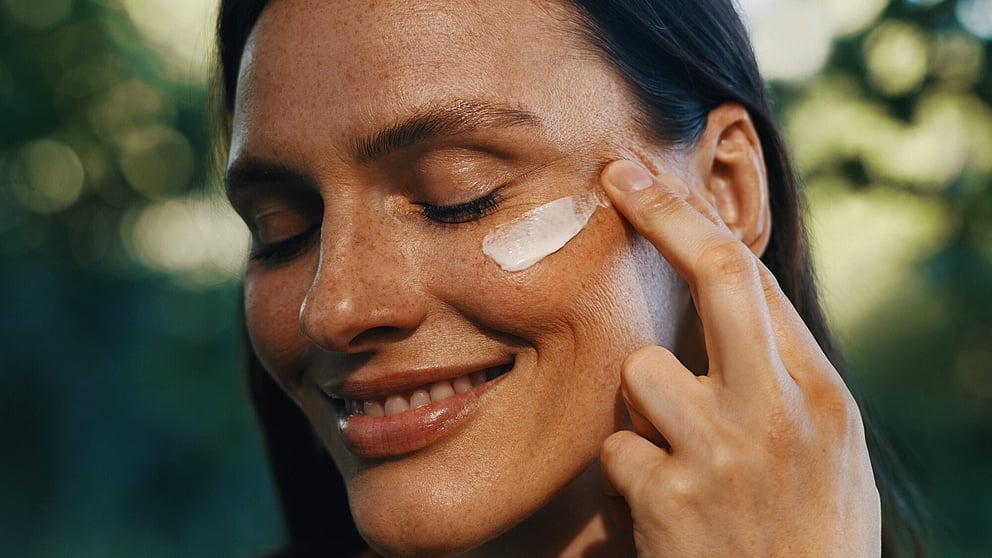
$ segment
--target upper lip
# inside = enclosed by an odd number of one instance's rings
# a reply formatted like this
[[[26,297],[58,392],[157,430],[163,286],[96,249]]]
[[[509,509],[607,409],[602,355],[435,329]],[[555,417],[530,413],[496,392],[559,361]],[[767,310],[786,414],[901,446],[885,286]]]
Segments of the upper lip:
[[[451,380],[478,371],[513,364],[512,356],[470,364],[445,366],[431,366],[408,368],[396,370],[357,371],[353,373],[334,377],[324,382],[318,382],[320,389],[331,398],[358,401],[383,399],[391,395],[403,393],[444,380]]]

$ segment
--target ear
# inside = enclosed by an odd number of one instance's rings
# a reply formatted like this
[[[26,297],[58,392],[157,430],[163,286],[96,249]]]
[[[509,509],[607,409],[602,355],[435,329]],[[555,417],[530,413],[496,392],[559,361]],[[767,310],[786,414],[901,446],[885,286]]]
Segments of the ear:
[[[761,256],[766,248],[770,237],[771,219],[768,196],[767,175],[760,141],[752,120],[746,109],[738,104],[729,103],[718,106],[709,113],[705,130],[692,152],[702,195],[714,206],[729,229],[757,255]]]

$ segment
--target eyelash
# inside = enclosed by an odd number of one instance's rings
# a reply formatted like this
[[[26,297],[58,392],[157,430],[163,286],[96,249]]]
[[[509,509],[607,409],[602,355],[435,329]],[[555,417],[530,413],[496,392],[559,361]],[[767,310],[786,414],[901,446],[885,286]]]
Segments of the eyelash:
[[[446,206],[427,204],[421,204],[421,212],[424,218],[432,222],[447,224],[460,224],[480,219],[498,209],[500,200],[497,190],[475,200],[461,204]],[[267,245],[259,245],[254,248],[249,256],[252,261],[271,263],[279,263],[291,259],[307,248],[317,235],[321,227],[315,226],[298,235],[282,241]]]
[[[253,248],[249,258],[253,261],[269,263],[280,263],[288,260],[297,255],[310,245],[312,241],[316,238],[321,227],[315,226],[308,229],[302,233],[285,240],[267,245],[260,245]]]
[[[427,204],[421,204],[422,214],[428,221],[445,224],[459,224],[477,220],[492,213],[500,206],[499,191],[497,190],[473,201],[461,204],[446,206]]]

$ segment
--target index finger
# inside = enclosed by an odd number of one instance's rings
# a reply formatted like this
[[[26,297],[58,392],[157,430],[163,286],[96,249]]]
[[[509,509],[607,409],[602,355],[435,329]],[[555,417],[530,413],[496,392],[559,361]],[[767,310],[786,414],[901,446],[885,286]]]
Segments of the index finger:
[[[762,371],[773,370],[778,375],[776,382],[788,376],[776,357],[775,337],[755,258],[749,249],[725,228],[717,226],[685,200],[690,189],[678,179],[670,176],[653,177],[640,164],[620,159],[611,163],[603,170],[602,182],[614,205],[641,235],[646,238],[690,285],[703,328],[711,375],[732,381],[736,375],[748,382],[761,379]]]

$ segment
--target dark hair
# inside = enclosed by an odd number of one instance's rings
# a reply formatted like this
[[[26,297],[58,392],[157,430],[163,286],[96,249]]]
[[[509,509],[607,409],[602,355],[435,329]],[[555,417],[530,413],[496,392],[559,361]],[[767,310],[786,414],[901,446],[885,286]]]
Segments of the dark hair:
[[[638,100],[640,121],[647,133],[668,145],[691,145],[701,136],[709,111],[726,102],[738,102],[749,111],[760,138],[766,165],[773,225],[769,244],[762,257],[831,361],[841,366],[819,304],[802,221],[802,200],[798,182],[777,126],[746,30],[731,0],[570,0],[579,13],[589,44],[619,71]],[[251,354],[250,391],[261,425],[289,532],[290,548],[280,556],[308,556],[333,549],[340,553],[356,552],[364,546],[352,520],[342,482],[326,452],[319,447],[307,421]],[[241,56],[250,32],[267,0],[222,0],[218,20],[218,42],[226,134],[229,130]],[[868,434],[876,478],[883,504],[883,556],[924,555],[917,527],[905,512],[907,507],[892,486],[878,457],[885,452],[869,423]]]

